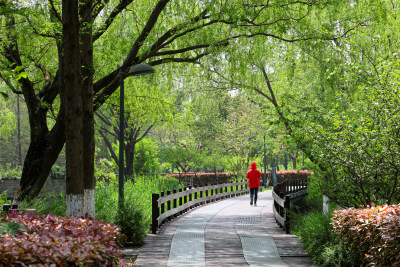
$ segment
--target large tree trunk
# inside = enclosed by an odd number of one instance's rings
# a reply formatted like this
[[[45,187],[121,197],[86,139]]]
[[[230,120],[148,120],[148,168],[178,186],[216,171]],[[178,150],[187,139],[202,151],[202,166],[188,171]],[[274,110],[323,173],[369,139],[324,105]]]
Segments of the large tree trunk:
[[[20,184],[14,197],[13,203],[17,204],[24,199],[30,199],[37,196],[41,190],[50,172],[51,168],[57,159],[64,145],[65,139],[64,114],[62,111],[63,106],[62,105],[55,125],[51,132],[45,132],[44,130],[36,131],[31,130],[31,142],[24,161],[23,171],[21,177]],[[39,120],[38,116],[35,121],[31,119],[31,129],[43,129],[47,127],[43,120]],[[41,115],[36,113],[35,113],[35,115]]]
[[[63,50],[62,79],[63,85],[61,97],[65,112],[66,151],[66,196],[67,216],[71,215],[78,216],[83,215],[84,207],[83,150],[82,87],[81,72],[79,29],[78,0],[62,0],[62,7],[63,29]]]
[[[17,100],[17,166],[22,166],[22,153],[21,136],[21,121],[20,102],[19,97],[18,95],[16,96]]]
[[[92,217],[95,217],[95,188],[94,165],[95,142],[94,137],[93,97],[93,53],[92,30],[92,14],[91,16],[93,1],[91,0],[80,0],[80,11],[81,17],[86,19],[82,22],[81,43],[81,61],[83,81],[82,90],[83,127],[83,155],[84,195],[84,214],[87,214]]]

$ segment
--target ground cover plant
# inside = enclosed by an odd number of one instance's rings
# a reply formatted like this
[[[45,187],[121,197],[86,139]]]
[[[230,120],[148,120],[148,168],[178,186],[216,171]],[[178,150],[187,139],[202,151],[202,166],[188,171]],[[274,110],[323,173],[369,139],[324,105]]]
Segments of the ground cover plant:
[[[120,226],[122,235],[119,241],[123,243],[130,242],[126,244],[140,245],[144,240],[150,228],[151,216],[151,197],[152,193],[158,193],[162,191],[171,191],[180,187],[179,181],[174,178],[165,178],[161,176],[139,176],[135,177],[135,182],[128,180],[125,184],[125,210],[131,212],[118,213],[118,180],[114,173],[107,173],[107,175],[103,174],[102,179],[99,179],[96,184],[95,204],[96,212],[96,218],[106,222],[116,224]],[[59,216],[65,216],[66,207],[65,206],[64,196],[62,194],[58,196],[52,195],[34,199],[28,202],[22,202],[18,208],[34,208],[38,214],[47,214],[52,213]]]
[[[91,218],[79,218],[52,216],[51,214],[38,216],[25,213],[12,212],[1,217],[0,238],[0,266],[31,265],[37,265],[41,264],[49,266],[55,264],[58,266],[114,266],[117,262],[121,255],[115,240],[119,233],[119,228],[115,225]]]
[[[324,214],[322,211],[322,196],[320,192],[316,190],[316,186],[311,183],[309,189],[309,194],[297,207],[296,212],[291,212],[291,232],[297,236],[298,236],[302,243],[304,248],[315,263],[324,266],[330,266],[334,267],[339,266],[359,266],[360,261],[353,256],[355,255],[350,255],[349,250],[342,246],[342,242],[333,231],[332,224],[332,215],[335,205],[331,205],[328,213]]]

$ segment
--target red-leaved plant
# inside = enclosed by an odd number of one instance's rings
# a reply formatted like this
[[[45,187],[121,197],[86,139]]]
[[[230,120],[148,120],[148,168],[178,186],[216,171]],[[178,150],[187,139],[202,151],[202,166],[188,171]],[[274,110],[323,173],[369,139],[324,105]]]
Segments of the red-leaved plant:
[[[365,265],[388,266],[400,266],[400,205],[394,205],[374,206],[372,202],[371,207],[356,209],[351,208],[343,210],[338,210],[334,212],[333,221],[333,231],[339,235],[346,245],[363,253]]]
[[[0,235],[0,266],[30,265],[41,266],[112,266],[116,265],[121,253],[115,241],[116,236],[120,233],[117,226],[91,218],[82,218],[62,217],[47,215],[36,216],[29,214],[11,213],[4,216],[7,221],[19,223],[23,227],[22,230],[15,233],[14,237],[6,233]]]

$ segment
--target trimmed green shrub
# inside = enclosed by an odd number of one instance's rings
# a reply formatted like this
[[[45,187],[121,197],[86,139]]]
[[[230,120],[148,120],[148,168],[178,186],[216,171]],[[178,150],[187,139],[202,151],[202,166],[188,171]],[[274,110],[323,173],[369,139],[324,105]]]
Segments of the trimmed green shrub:
[[[126,236],[126,241],[130,242],[134,245],[142,245],[146,237],[149,230],[150,218],[145,216],[145,213],[140,205],[135,205],[132,201],[126,200],[123,206],[119,208],[115,220],[115,224],[119,225],[121,229],[121,233]]]
[[[383,205],[385,206],[370,207],[358,209],[349,208],[349,209],[335,211],[333,218],[333,231],[339,235],[345,245],[354,252],[358,251],[364,265],[391,266],[400,266],[400,205]]]

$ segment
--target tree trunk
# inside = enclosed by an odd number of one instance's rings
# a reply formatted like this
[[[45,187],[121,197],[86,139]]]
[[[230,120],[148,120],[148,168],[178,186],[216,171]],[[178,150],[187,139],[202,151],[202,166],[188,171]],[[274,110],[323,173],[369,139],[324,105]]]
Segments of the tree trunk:
[[[297,151],[293,153],[290,153],[288,154],[292,161],[293,165],[293,169],[296,170],[297,170],[297,165],[298,151]]]
[[[83,78],[82,91],[83,126],[83,167],[84,189],[84,208],[83,213],[95,218],[95,201],[94,194],[95,188],[94,165],[95,142],[94,137],[93,97],[93,53],[92,30],[92,18],[91,14],[92,10],[93,0],[80,0],[80,11],[81,17],[86,19],[82,23],[80,47],[81,65],[82,66],[81,70]]]
[[[24,199],[31,199],[37,196],[40,192],[50,172],[51,168],[57,159],[64,145],[65,139],[64,114],[62,104],[56,123],[51,132],[37,131],[33,131],[36,129],[45,128],[46,125],[44,121],[39,118],[40,113],[35,113],[35,115],[39,115],[33,121],[31,118],[31,141],[24,161],[24,165],[19,186],[14,197],[13,203],[17,204]]]
[[[66,204],[67,208],[66,213],[68,215],[79,216],[83,215],[84,207],[83,150],[83,125],[82,102],[82,89],[80,52],[79,31],[78,0],[62,0],[62,7],[63,29],[63,49],[62,80],[63,87],[61,91],[62,104],[64,102],[65,118],[66,148]]]
[[[22,166],[22,154],[21,135],[21,125],[20,120],[21,122],[20,106],[20,102],[18,94],[17,97],[17,166]]]
[[[288,157],[287,153],[284,153],[284,160],[283,164],[285,169],[286,172],[288,168]]]
[[[125,169],[125,177],[130,177],[134,182],[134,163],[133,165],[135,154],[135,150],[136,142],[135,140],[131,140],[129,141],[128,141],[126,146],[125,149],[126,166]]]

